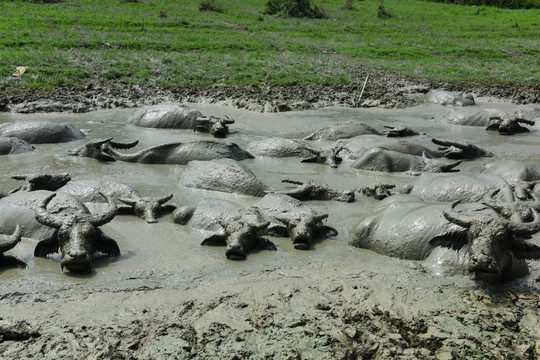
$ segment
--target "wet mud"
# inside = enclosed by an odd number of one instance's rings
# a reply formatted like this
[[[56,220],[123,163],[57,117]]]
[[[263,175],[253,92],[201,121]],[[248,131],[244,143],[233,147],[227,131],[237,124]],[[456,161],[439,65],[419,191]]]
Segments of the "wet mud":
[[[94,271],[86,276],[62,273],[57,255],[45,259],[32,257],[35,240],[24,238],[19,245],[7,253],[27,262],[28,268],[6,269],[0,273],[0,357],[8,359],[28,358],[149,359],[433,359],[478,358],[535,359],[540,353],[540,261],[530,261],[531,275],[509,283],[485,285],[462,273],[437,274],[420,262],[396,259],[347,245],[352,227],[370,213],[379,201],[357,194],[355,202],[309,201],[305,203],[320,213],[329,213],[327,224],[339,230],[338,236],[317,242],[310,251],[295,250],[289,238],[271,238],[278,250],[252,251],[244,261],[226,260],[224,247],[202,247],[203,231],[173,223],[171,214],[163,217],[154,225],[132,216],[118,216],[101,229],[118,242],[122,255],[117,258],[96,258]],[[32,153],[1,156],[0,191],[6,192],[21,185],[11,175],[29,173],[69,173],[74,180],[99,179],[128,183],[143,196],[175,195],[169,203],[194,206],[204,198],[219,198],[249,207],[261,198],[193,189],[180,185],[186,165],[152,165],[120,162],[104,163],[92,159],[67,156],[67,151],[93,139],[111,137],[120,142],[140,141],[137,150],[167,142],[214,138],[187,130],[146,129],[127,125],[127,119],[137,109],[115,109],[80,113],[0,114],[0,122],[41,119],[69,123],[86,132],[88,139],[59,144],[39,144]],[[518,159],[540,168],[538,131],[506,137],[474,127],[463,127],[431,121],[431,117],[449,110],[443,106],[426,104],[404,109],[358,109],[339,107],[272,113],[259,113],[227,106],[190,104],[206,115],[229,116],[235,120],[228,139],[243,147],[252,141],[271,137],[302,138],[323,127],[352,120],[362,121],[382,131],[385,125],[405,125],[425,134],[416,138],[426,142],[432,137],[454,138],[470,142],[494,153],[494,157],[464,162],[460,171],[479,174],[492,162]],[[353,161],[345,160],[335,169],[319,164],[301,164],[299,158],[271,158],[258,156],[241,162],[269,187],[278,191],[295,187],[280,180],[317,181],[343,191],[381,183],[396,183],[396,188],[413,183],[416,177],[400,173],[387,174],[350,168]],[[497,108],[512,113],[518,105],[481,97],[476,107]],[[106,204],[91,204],[91,212],[104,211]],[[324,141],[313,141],[314,148],[331,144]]]

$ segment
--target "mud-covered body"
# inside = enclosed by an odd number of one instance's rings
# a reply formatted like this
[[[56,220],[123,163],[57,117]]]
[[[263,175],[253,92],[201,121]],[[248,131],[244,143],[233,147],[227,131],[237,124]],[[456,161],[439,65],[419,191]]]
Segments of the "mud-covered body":
[[[69,124],[46,121],[19,121],[21,122],[7,123],[0,124],[0,136],[5,137],[14,137],[25,141],[31,144],[52,143],[58,143],[84,139],[86,135],[73,126]]]

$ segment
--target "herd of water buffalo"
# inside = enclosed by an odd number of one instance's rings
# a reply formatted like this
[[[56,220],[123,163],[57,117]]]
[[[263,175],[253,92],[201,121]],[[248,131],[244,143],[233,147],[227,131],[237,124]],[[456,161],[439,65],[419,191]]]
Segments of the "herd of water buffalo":
[[[414,140],[427,138],[407,126],[385,127],[380,130],[359,121],[350,121],[321,129],[302,139],[268,138],[252,141],[243,148],[226,140],[229,125],[235,124],[233,119],[208,116],[186,106],[161,105],[141,108],[128,119],[129,125],[153,128],[188,129],[213,135],[217,139],[167,143],[128,153],[139,142],[123,143],[110,138],[89,140],[85,145],[69,150],[69,155],[93,158],[97,161],[121,161],[142,163],[187,165],[182,181],[182,186],[261,197],[260,201],[247,208],[222,200],[206,199],[195,206],[175,207],[167,204],[173,194],[163,194],[158,197],[143,197],[131,186],[117,182],[98,180],[72,180],[68,174],[38,174],[12,175],[23,184],[8,193],[0,193],[0,262],[0,267],[24,266],[24,262],[3,253],[17,245],[22,236],[38,240],[33,255],[43,257],[60,251],[62,269],[77,273],[91,271],[95,252],[117,257],[121,252],[117,243],[99,228],[120,213],[131,213],[153,224],[164,214],[173,212],[173,222],[209,231],[202,245],[225,245],[228,259],[243,259],[252,248],[277,249],[266,236],[291,237],[295,249],[309,249],[314,239],[337,236],[337,229],[325,224],[329,214],[320,214],[304,203],[308,200],[355,202],[355,192],[380,200],[373,212],[352,229],[349,244],[398,258],[418,260],[426,259],[436,248],[463,250],[468,255],[461,265],[482,281],[502,281],[522,276],[528,273],[527,260],[540,258],[540,246],[534,243],[532,235],[540,231],[540,172],[521,162],[502,162],[493,166],[490,173],[468,174],[459,172],[460,162],[495,156],[489,151],[464,141],[429,137],[430,143]],[[383,184],[346,191],[313,181],[283,179],[285,183],[296,185],[292,190],[272,191],[240,161],[260,157],[298,157],[304,163],[321,163],[336,169],[345,158],[357,169],[382,172],[404,172],[418,176],[414,183],[397,191],[394,184]],[[480,126],[505,136],[532,130],[530,136],[539,136],[534,119],[540,118],[540,107],[528,106],[513,114],[464,106],[474,104],[474,99],[467,94],[441,92],[430,92],[431,102],[459,105],[433,119],[456,125]],[[65,142],[84,139],[86,135],[70,124],[45,121],[21,121],[0,124],[0,156],[32,151],[35,144]],[[108,209],[102,214],[92,214],[84,204],[105,201]],[[319,140],[332,143],[322,148]]]

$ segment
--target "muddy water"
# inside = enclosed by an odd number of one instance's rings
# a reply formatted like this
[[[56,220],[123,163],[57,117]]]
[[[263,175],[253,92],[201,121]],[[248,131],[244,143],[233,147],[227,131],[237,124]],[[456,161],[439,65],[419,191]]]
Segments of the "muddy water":
[[[161,218],[159,224],[148,224],[134,216],[119,216],[101,229],[118,242],[122,255],[115,259],[96,259],[94,273],[87,275],[73,275],[61,272],[58,255],[45,259],[32,257],[36,241],[25,239],[8,253],[26,262],[29,268],[4,270],[1,274],[2,293],[24,293],[37,301],[53,294],[81,294],[99,291],[117,291],[144,288],[190,288],[204,281],[218,281],[267,270],[292,268],[301,264],[324,265],[329,259],[366,264],[366,268],[381,269],[391,274],[417,267],[417,263],[389,258],[347,245],[349,234],[355,224],[371,211],[377,201],[357,195],[355,203],[313,201],[306,203],[320,212],[329,214],[328,223],[339,231],[339,236],[319,242],[309,251],[296,251],[288,238],[272,238],[278,251],[262,251],[250,253],[245,261],[230,261],[225,258],[224,248],[199,246],[204,236],[201,231],[172,223],[171,215]],[[71,123],[88,133],[88,139],[69,143],[37,145],[33,153],[1,157],[0,190],[6,192],[21,184],[10,178],[14,174],[68,172],[75,179],[104,179],[130,184],[144,196],[175,194],[170,202],[178,206],[195,205],[203,198],[211,197],[229,200],[247,206],[257,202],[259,198],[183,188],[178,181],[187,166],[175,165],[149,165],[120,162],[102,163],[92,159],[66,156],[67,150],[80,146],[88,140],[111,137],[118,141],[130,142],[139,139],[138,149],[173,141],[185,141],[211,137],[186,130],[162,130],[138,128],[126,124],[127,119],[137,109],[97,111],[85,114],[0,114],[0,122],[37,119]],[[540,170],[540,137],[538,131],[504,138],[494,132],[487,132],[482,128],[457,126],[430,121],[430,117],[446,111],[445,106],[425,105],[403,110],[371,110],[332,108],[301,112],[258,114],[225,107],[191,104],[206,115],[228,115],[236,120],[228,139],[242,146],[253,140],[271,137],[301,138],[320,128],[349,120],[363,121],[381,130],[384,125],[406,125],[427,135],[417,138],[427,143],[431,137],[453,138],[471,142],[494,153],[495,157],[465,163],[459,168],[468,173],[481,172],[488,162],[519,158],[536,165]],[[273,189],[286,189],[281,179],[315,180],[340,189],[352,189],[381,182],[402,185],[414,182],[415,178],[409,175],[368,172],[351,168],[352,161],[345,161],[336,169],[316,164],[301,164],[298,158],[279,159],[259,157],[242,162]],[[486,100],[476,106],[513,111],[515,106],[503,103],[491,103]],[[458,286],[469,287],[475,283],[463,276],[456,281]],[[539,265],[531,262],[534,278],[538,277]],[[323,142],[313,142],[314,148],[328,144]],[[93,211],[100,211],[104,206],[90,206]]]

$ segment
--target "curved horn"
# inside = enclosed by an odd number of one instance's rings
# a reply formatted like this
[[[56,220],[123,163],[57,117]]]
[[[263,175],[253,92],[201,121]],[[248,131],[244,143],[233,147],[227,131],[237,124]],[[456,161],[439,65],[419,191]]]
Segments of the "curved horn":
[[[315,149],[308,146],[307,146],[304,148],[313,154],[318,155],[322,154],[321,153],[321,151]]]
[[[1,236],[5,238],[5,240],[4,241],[0,241],[0,254],[14,247],[21,240],[21,236],[22,232],[19,224],[17,223],[16,227],[12,235],[8,236]]]
[[[504,206],[497,202],[492,197],[498,193],[499,193],[500,189],[496,189],[489,193],[486,193],[483,198],[482,203],[492,208],[498,212],[499,213],[504,210]]]
[[[11,178],[15,180],[26,180],[28,176],[29,175],[12,175]]]
[[[170,200],[173,196],[173,194],[172,194],[165,196],[161,198],[159,198],[156,200],[159,204],[163,204]]]
[[[422,159],[424,163],[424,164],[428,164],[430,161],[430,160],[427,156],[425,151],[423,151],[422,154]]]
[[[226,124],[234,124],[235,122],[235,120],[231,118],[227,115],[225,115],[225,119],[222,119],[221,121]]]
[[[52,227],[57,229],[61,227],[62,223],[62,219],[58,217],[54,216],[48,212],[46,208],[49,203],[57,194],[53,193],[46,197],[38,207],[35,212],[35,219],[40,223],[47,226]]]
[[[527,124],[533,126],[531,125],[535,125],[535,121],[534,120],[530,120],[522,118],[517,118],[513,120],[519,123],[522,123]]]
[[[111,221],[115,216],[117,212],[117,207],[115,202],[113,198],[101,192],[98,193],[103,196],[107,201],[108,205],[108,210],[104,213],[100,215],[95,215],[91,218],[90,223],[95,226],[97,227],[105,224]]]
[[[329,215],[327,214],[321,214],[323,215],[318,215],[314,216],[314,220],[317,222],[321,221],[327,218],[328,218]]]
[[[88,143],[87,146],[92,146],[99,147],[106,143],[111,141],[114,138],[112,137],[108,138],[99,140],[95,140]]]
[[[110,141],[111,146],[116,149],[129,149],[135,147],[139,142],[140,141],[136,140],[130,143],[122,143],[118,142]]]
[[[533,213],[534,218],[534,222],[523,223],[513,222],[509,222],[508,228],[511,233],[520,236],[528,236],[537,233],[540,229],[540,217],[538,213],[535,209],[531,209]]]
[[[208,124],[210,120],[210,118],[205,116],[203,117],[198,117],[196,120],[197,123],[204,124]]]
[[[138,202],[134,199],[122,198],[118,198],[119,201],[127,205],[134,206]]]
[[[453,223],[463,227],[468,228],[472,225],[472,223],[471,219],[467,216],[459,213],[454,210],[455,206],[461,202],[461,200],[456,200],[458,201],[454,201],[450,206],[450,209],[445,209],[443,212],[444,217],[449,221]]]

